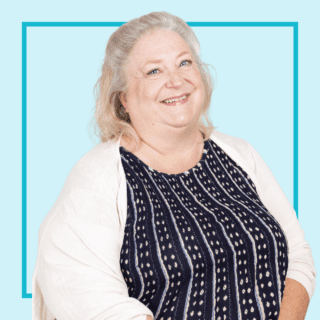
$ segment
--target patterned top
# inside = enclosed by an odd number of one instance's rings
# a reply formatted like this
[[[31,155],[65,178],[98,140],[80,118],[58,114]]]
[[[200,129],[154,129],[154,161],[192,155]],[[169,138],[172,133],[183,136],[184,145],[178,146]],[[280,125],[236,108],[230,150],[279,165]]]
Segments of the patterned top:
[[[121,270],[127,285],[129,296],[138,299],[152,311],[156,320],[176,320],[207,319],[226,320],[241,319],[245,320],[278,319],[288,265],[288,257],[286,237],[279,224],[268,211],[259,198],[255,185],[245,171],[216,144],[210,139],[205,141],[202,158],[197,165],[184,173],[176,174],[161,173],[151,168],[121,146],[120,149],[121,158],[127,181],[127,217],[124,238],[120,256]]]

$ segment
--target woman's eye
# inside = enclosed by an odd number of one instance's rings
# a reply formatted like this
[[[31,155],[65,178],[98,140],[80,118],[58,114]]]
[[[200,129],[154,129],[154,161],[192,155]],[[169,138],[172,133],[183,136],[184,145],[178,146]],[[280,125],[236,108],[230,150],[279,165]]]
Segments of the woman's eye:
[[[153,75],[158,74],[153,72],[155,71],[159,71],[159,69],[154,69],[152,70],[146,74],[149,75]]]
[[[184,62],[187,62],[189,64],[185,64],[183,65],[188,65],[192,64],[192,61],[190,60],[183,60],[180,65]]]

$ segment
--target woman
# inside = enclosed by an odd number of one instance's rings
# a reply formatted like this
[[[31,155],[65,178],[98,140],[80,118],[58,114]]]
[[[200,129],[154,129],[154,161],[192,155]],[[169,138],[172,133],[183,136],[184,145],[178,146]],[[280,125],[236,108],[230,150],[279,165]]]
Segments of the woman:
[[[172,319],[303,319],[315,287],[315,271],[311,252],[293,209],[268,168],[254,148],[244,140],[226,135],[214,130],[208,117],[212,88],[210,75],[199,57],[199,44],[191,28],[181,19],[164,12],[148,14],[124,24],[111,37],[108,43],[101,77],[98,82],[99,91],[95,115],[100,131],[101,143],[85,155],[71,171],[60,197],[41,225],[38,255],[33,281],[33,319]]]

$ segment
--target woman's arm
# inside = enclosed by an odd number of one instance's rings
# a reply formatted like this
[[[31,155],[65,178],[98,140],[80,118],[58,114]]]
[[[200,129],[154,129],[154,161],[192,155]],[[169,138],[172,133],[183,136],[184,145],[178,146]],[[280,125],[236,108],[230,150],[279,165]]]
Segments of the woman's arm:
[[[117,207],[118,181],[113,163],[108,163],[109,158],[96,149],[96,154],[90,154],[80,161],[73,169],[68,178],[61,195],[41,226],[37,262],[34,277],[33,320],[45,320],[50,318],[43,317],[43,310],[48,309],[52,316],[60,320],[88,319],[105,320],[139,320],[146,319],[146,315],[153,315],[149,308],[136,299],[129,297],[127,287],[120,269],[120,252],[122,244],[122,240]]]
[[[304,231],[301,227],[296,215],[296,213],[280,187],[272,173],[257,151],[250,145],[253,159],[255,166],[254,171],[260,187],[261,192],[260,196],[261,200],[271,214],[278,222],[282,228],[287,239],[288,247],[288,268],[286,276],[286,285],[284,291],[283,304],[280,308],[280,315],[279,319],[283,320],[288,319],[303,319],[307,309],[309,301],[314,293],[316,282],[316,272],[310,247],[304,236]]]
[[[286,283],[283,297],[280,309],[280,314],[278,320],[301,320],[305,319],[306,314],[309,302],[309,297],[308,293],[302,284],[295,280],[294,279],[286,278]]]

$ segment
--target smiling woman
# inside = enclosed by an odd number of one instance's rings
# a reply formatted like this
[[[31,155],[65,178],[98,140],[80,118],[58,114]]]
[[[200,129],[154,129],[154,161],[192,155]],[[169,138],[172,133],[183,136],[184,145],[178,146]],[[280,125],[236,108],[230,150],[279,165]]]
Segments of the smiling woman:
[[[138,150],[144,140],[139,133],[139,125],[133,125],[132,118],[136,119],[140,112],[145,112],[148,105],[141,103],[141,111],[137,108],[136,104],[148,99],[152,99],[158,103],[166,99],[186,94],[190,95],[191,91],[195,91],[192,98],[189,102],[190,107],[200,97],[196,104],[200,111],[192,122],[203,135],[203,141],[209,137],[213,129],[209,114],[209,109],[213,87],[213,82],[207,65],[200,58],[200,45],[193,31],[182,19],[164,12],[152,13],[130,21],[119,28],[110,38],[106,49],[106,53],[101,76],[96,85],[97,98],[95,119],[92,123],[96,125],[96,131],[102,141],[117,141],[121,135],[122,141],[126,140],[130,145],[130,151]],[[170,117],[175,110],[155,109],[155,103],[149,113],[157,112],[152,117],[157,119],[157,115],[164,117]],[[159,120],[156,130],[168,130],[166,134],[170,136],[171,130],[168,126],[175,126],[171,118],[171,125],[163,123]],[[132,103],[125,102],[126,96]],[[181,87],[181,78],[185,83]],[[182,134],[184,129],[180,129],[180,137]],[[141,121],[147,122],[147,118]]]
[[[124,24],[112,34],[108,42],[101,76],[96,85],[97,90],[95,118],[101,143],[81,158],[72,170],[57,201],[40,226],[38,256],[33,278],[33,320],[69,319],[174,320],[208,319],[217,320],[303,319],[315,288],[315,271],[311,251],[292,207],[269,169],[255,149],[245,140],[224,134],[214,129],[208,115],[213,85],[207,66],[201,61],[199,44],[192,30],[182,19],[165,12],[154,12]]]
[[[139,150],[132,152],[151,167],[160,171],[170,173],[180,173],[196,165],[201,158],[203,143],[198,124],[200,116],[204,107],[205,91],[201,75],[188,44],[175,32],[167,30],[158,30],[145,36],[136,43],[131,53],[126,76],[128,80],[126,90],[120,94],[120,101],[130,116],[132,126],[138,134],[141,140]],[[129,144],[123,138],[120,144],[130,150]]]

